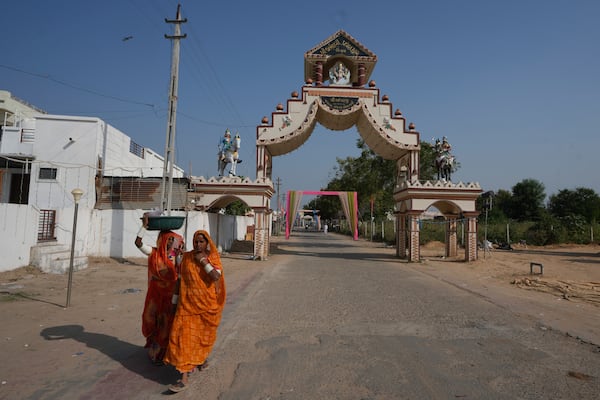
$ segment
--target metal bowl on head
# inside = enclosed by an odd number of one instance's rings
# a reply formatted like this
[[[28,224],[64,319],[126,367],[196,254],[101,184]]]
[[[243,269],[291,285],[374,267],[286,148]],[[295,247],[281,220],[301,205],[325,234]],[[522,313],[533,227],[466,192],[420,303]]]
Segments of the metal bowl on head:
[[[186,216],[160,216],[148,216],[148,225],[147,229],[153,231],[158,231],[156,230],[164,231],[180,229],[182,226]]]

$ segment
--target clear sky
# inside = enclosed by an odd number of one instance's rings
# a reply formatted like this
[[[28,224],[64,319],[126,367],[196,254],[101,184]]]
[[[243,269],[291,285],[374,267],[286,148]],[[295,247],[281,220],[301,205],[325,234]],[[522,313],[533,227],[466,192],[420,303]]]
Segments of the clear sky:
[[[526,177],[543,182],[548,196],[562,189],[590,188],[600,194],[599,159],[600,127],[600,0],[429,0],[419,1],[387,0],[327,2],[319,1],[210,1],[179,1],[186,22],[181,29],[188,37],[181,41],[178,105],[175,155],[177,164],[194,176],[217,176],[216,147],[226,128],[241,134],[243,147],[237,173],[255,179],[255,127],[304,84],[304,53],[342,28],[379,57],[371,78],[420,133],[422,142],[446,135],[461,166],[452,181],[479,182],[484,190],[510,189]],[[0,65],[0,88],[52,114],[99,117],[131,137],[135,142],[164,154],[167,126],[168,95],[171,64],[171,42],[163,36],[173,34],[173,25],[164,21],[175,18],[177,0],[62,0],[48,1],[22,0],[3,3],[1,31],[3,56]],[[354,129],[337,133],[318,127],[303,147],[273,160],[273,179],[281,178],[281,190],[320,190],[331,178],[337,157],[357,156],[356,140],[360,137]]]

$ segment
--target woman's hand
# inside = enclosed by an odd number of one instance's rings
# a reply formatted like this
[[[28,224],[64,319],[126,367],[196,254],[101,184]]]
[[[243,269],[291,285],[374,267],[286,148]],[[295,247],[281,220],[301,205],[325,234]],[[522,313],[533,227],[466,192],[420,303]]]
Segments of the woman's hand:
[[[208,263],[208,261],[205,254],[202,252],[198,251],[194,253],[194,257],[195,261],[203,267]]]
[[[221,274],[215,269],[213,269],[208,275],[213,281],[214,282],[218,282],[221,277]]]

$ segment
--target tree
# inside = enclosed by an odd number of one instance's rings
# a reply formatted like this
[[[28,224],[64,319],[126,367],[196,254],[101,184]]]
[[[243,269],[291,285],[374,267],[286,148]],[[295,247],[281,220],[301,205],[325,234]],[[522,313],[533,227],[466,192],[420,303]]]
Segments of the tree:
[[[512,197],[507,215],[512,218],[518,221],[539,221],[545,211],[544,205],[545,193],[545,188],[543,184],[537,180],[533,179],[525,179],[512,187]]]
[[[230,215],[234,215],[241,216],[246,215],[247,212],[251,210],[252,209],[245,204],[245,203],[240,200],[236,200],[226,206],[225,210],[225,214]]]
[[[494,200],[493,207],[489,214],[489,222],[502,222],[506,221],[508,215],[510,215],[512,204],[512,195],[510,191],[502,189],[499,189],[494,196]]]
[[[554,216],[560,219],[577,216],[583,217],[587,223],[594,223],[600,220],[600,197],[594,190],[587,188],[577,188],[573,190],[564,189],[559,191],[558,194],[550,196],[548,204],[548,211]]]
[[[306,209],[318,210],[321,220],[328,220],[335,219],[340,217],[341,209],[340,200],[335,196],[318,196],[303,207]]]
[[[375,200],[374,212],[376,217],[381,217],[388,211],[393,209],[394,204],[393,195],[396,179],[396,164],[394,160],[386,160],[376,154],[366,145],[362,139],[357,139],[357,146],[361,151],[361,155],[357,158],[349,157],[345,159],[337,159],[338,166],[334,167],[334,177],[328,184],[325,190],[340,191],[356,191],[358,195],[359,213],[364,216],[370,214],[370,200],[373,196]],[[340,208],[339,201],[336,202]]]
[[[376,219],[383,218],[394,209],[395,202],[393,196],[396,183],[397,171],[396,161],[384,159],[369,148],[361,138],[356,141],[357,148],[362,149],[359,158],[349,157],[344,159],[338,158],[337,165],[334,169],[334,176],[323,190],[340,191],[358,191],[359,213],[363,216],[371,216],[370,207],[372,197],[374,202],[374,215]],[[426,142],[421,142],[419,171],[421,180],[433,180],[437,175],[435,164],[435,152],[433,146]],[[325,219],[331,219],[339,217],[341,210],[341,205],[338,199],[331,196],[319,196],[306,205],[313,209],[319,209],[321,217]]]
[[[434,147],[430,143],[426,142],[421,142],[421,148],[419,156],[420,161],[419,163],[420,173],[419,180],[432,180],[436,179],[437,175],[437,169],[435,164],[435,160],[436,156]]]

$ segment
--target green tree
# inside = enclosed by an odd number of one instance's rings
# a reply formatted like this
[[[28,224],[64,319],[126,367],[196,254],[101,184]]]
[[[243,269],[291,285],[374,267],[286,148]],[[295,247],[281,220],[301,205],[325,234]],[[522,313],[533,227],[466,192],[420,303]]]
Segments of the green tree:
[[[494,222],[505,222],[511,210],[512,195],[511,192],[503,189],[499,189],[494,196],[494,200],[493,207],[489,214],[489,221]]]
[[[361,150],[361,154],[358,158],[349,157],[345,159],[337,159],[338,164],[334,169],[334,177],[328,184],[326,190],[343,191],[356,191],[358,195],[359,213],[364,216],[370,214],[370,200],[372,196],[375,202],[374,209],[376,217],[380,217],[393,208],[394,203],[393,195],[396,179],[396,164],[394,160],[386,160],[375,154],[360,138],[357,142],[357,147]],[[337,201],[338,207],[342,207]]]
[[[574,190],[567,190],[569,189],[560,190],[557,194],[550,196],[548,204],[548,211],[554,216],[562,220],[567,217],[581,216],[588,223],[594,223],[600,220],[600,197],[594,190],[587,188],[577,188]]]
[[[303,207],[306,209],[318,210],[321,220],[329,220],[339,218],[343,215],[341,212],[341,206],[339,198],[336,196],[318,196]]]
[[[435,164],[435,150],[431,144],[427,142],[421,142],[421,148],[419,156],[420,162],[420,173],[419,180],[433,180],[437,178],[437,170]]]
[[[539,221],[545,212],[544,204],[545,194],[545,186],[537,180],[533,179],[525,179],[512,187],[512,197],[510,204],[508,216],[519,221]]]
[[[357,148],[362,149],[359,157],[348,157],[344,159],[338,158],[336,167],[334,167],[333,176],[324,190],[339,191],[354,191],[358,192],[359,213],[365,219],[371,217],[371,198],[374,202],[373,215],[376,219],[384,218],[388,212],[392,212],[395,204],[393,196],[396,183],[397,171],[396,161],[384,159],[369,148],[361,138],[356,141]],[[310,202],[306,206],[312,209],[319,209],[321,218],[326,219],[339,218],[342,214],[340,200],[332,196],[319,196]],[[421,180],[432,180],[436,178],[437,172],[435,165],[435,151],[431,144],[425,142],[421,142],[419,171]]]
[[[226,206],[225,209],[225,214],[230,215],[242,216],[246,214],[247,212],[251,210],[251,208],[245,204],[245,203],[240,200],[236,200]]]

